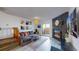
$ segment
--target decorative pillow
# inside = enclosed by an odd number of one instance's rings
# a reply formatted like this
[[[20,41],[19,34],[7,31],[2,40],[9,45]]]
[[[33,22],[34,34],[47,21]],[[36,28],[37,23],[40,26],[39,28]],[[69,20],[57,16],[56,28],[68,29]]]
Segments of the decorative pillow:
[[[25,32],[25,36],[29,36],[29,32]]]
[[[24,32],[22,32],[21,31],[20,36],[25,36]]]

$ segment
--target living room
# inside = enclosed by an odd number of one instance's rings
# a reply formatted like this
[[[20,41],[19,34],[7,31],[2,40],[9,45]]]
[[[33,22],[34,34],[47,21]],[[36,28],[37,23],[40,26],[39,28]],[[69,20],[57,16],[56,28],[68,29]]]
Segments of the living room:
[[[54,28],[52,20],[61,15],[67,12],[69,13],[66,15],[70,15],[68,14],[70,13],[75,9],[71,7],[72,8],[68,7],[2,7],[4,8],[0,7],[0,47],[1,45],[0,50],[3,51],[54,51],[52,50],[51,50],[51,46],[55,44],[50,43],[52,42],[52,38],[53,32],[52,28]],[[62,17],[63,18],[60,18],[61,19],[65,19],[66,21],[67,17],[66,18],[66,19]],[[59,18],[57,18],[56,19],[58,20]],[[56,46],[59,47],[60,49],[60,46]],[[58,24],[58,21],[56,21],[57,22]],[[65,24],[64,26],[66,26]]]

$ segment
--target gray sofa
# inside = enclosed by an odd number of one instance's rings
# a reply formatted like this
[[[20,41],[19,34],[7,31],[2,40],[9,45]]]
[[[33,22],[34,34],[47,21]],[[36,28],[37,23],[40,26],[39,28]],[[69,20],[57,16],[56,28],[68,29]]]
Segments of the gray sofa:
[[[21,46],[23,46],[30,43],[31,42],[35,41],[39,39],[39,36],[34,34],[28,35],[30,36],[26,36],[23,34],[21,34],[20,37]]]

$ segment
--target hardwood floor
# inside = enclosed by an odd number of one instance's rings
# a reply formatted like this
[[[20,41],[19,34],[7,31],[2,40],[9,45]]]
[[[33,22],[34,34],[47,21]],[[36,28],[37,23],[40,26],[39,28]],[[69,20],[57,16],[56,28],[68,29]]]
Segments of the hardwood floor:
[[[0,51],[7,51],[14,48],[18,46],[18,44],[14,38],[7,38],[9,39],[4,39],[0,40]]]

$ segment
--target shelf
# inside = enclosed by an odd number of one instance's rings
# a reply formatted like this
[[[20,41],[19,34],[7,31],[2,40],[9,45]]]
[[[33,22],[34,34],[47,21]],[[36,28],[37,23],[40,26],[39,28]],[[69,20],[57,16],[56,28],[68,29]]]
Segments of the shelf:
[[[25,32],[32,31],[34,30],[21,30],[18,32]]]

